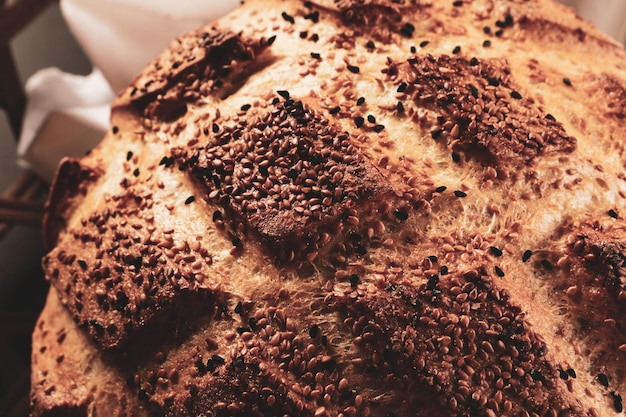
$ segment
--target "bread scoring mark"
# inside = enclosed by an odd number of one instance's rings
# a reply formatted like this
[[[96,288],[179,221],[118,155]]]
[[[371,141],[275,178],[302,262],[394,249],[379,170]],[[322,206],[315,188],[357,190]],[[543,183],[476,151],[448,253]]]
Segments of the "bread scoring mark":
[[[394,89],[405,86],[397,92],[400,100],[411,99],[416,107],[425,107],[438,114],[438,128],[433,130],[433,138],[444,143],[455,152],[464,153],[482,163],[503,171],[510,171],[512,166],[533,165],[539,157],[555,154],[565,154],[573,152],[577,146],[575,138],[568,136],[560,123],[545,117],[545,112],[541,111],[530,96],[523,97],[520,89],[511,78],[508,64],[503,60],[482,60],[460,57],[427,55],[422,57],[417,56],[403,62],[390,61],[385,69],[387,83]]]
[[[546,345],[527,323],[520,307],[512,303],[506,290],[498,289],[492,278],[483,268],[444,275],[410,275],[399,271],[393,272],[389,269],[365,291],[357,287],[329,299],[331,306],[345,318],[344,322],[352,326],[355,342],[364,352],[364,367],[373,367],[378,373],[391,374],[398,380],[414,381],[409,386],[411,391],[429,390],[450,415],[517,415],[524,410],[542,415],[549,409],[566,413],[575,410],[562,393],[566,385],[561,385],[556,367],[546,356]]]
[[[235,118],[233,124],[220,126],[218,133],[209,132],[208,143],[174,149],[173,154],[180,167],[198,179],[206,187],[208,199],[227,208],[243,219],[246,226],[256,231],[268,243],[287,250],[286,257],[291,261],[296,254],[306,255],[315,251],[323,244],[322,231],[335,231],[338,223],[358,223],[356,208],[358,202],[379,196],[387,188],[386,181],[377,168],[368,162],[355,145],[351,135],[341,130],[318,112],[302,102],[291,98],[284,99],[274,98],[265,110],[252,110]]]
[[[549,277],[549,281],[556,296],[561,300],[562,313],[567,319],[563,320],[564,335],[575,339],[582,349],[587,349],[590,363],[589,371],[594,374],[602,371],[621,384],[626,375],[626,369],[623,364],[626,353],[626,328],[625,324],[626,290],[626,225],[622,219],[612,219],[608,221],[585,221],[580,224],[566,226],[567,232],[562,240],[554,244],[546,254],[550,267],[545,272]],[[543,269],[548,265],[543,263],[536,266]]]
[[[111,197],[108,207],[92,213],[81,221],[80,226],[68,229],[57,245],[43,260],[43,266],[46,277],[57,289],[63,302],[78,325],[86,330],[102,349],[117,348],[127,343],[130,336],[139,337],[141,330],[156,320],[163,325],[162,331],[177,321],[159,320],[164,315],[176,316],[179,311],[183,317],[187,312],[197,307],[193,300],[207,300],[216,294],[207,275],[206,266],[212,264],[211,255],[201,247],[198,252],[191,250],[187,242],[175,242],[170,233],[157,233],[153,218],[149,213],[154,203],[151,192],[142,184],[126,188],[121,194]]]
[[[249,73],[259,69],[253,63],[260,60],[260,54],[275,41],[275,37],[253,40],[228,31],[220,31],[213,28],[198,30],[179,37],[170,46],[166,52],[158,57],[122,94],[115,103],[118,107],[127,102],[144,117],[157,119],[166,122],[172,122],[183,116],[187,110],[187,104],[195,102],[203,97],[214,95],[222,97],[231,93]]]

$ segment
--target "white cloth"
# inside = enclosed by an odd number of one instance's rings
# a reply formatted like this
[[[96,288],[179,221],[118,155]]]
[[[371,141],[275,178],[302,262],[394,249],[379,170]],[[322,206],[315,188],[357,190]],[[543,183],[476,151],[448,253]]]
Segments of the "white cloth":
[[[26,85],[28,103],[18,150],[18,162],[40,174],[46,180],[51,180],[59,160],[64,156],[79,156],[98,143],[108,128],[109,106],[116,92],[128,85],[139,71],[176,36],[217,18],[236,7],[240,0],[61,0],[61,9],[70,29],[96,68],[92,74],[86,77],[71,75],[52,69],[45,69],[33,75]],[[599,28],[622,42],[626,42],[626,0],[560,0],[577,9],[581,16],[594,22]]]

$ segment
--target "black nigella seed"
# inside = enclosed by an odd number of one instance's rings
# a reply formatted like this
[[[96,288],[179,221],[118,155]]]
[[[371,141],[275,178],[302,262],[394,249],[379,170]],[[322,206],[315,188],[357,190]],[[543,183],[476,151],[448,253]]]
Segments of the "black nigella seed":
[[[285,99],[289,99],[290,97],[290,95],[288,91],[286,90],[277,90],[277,93],[282,97]]]
[[[504,271],[498,266],[496,265],[494,268],[495,273],[500,277],[504,277],[505,275]]]
[[[313,339],[315,339],[319,333],[319,326],[315,324],[313,324],[309,329],[309,336]]]
[[[400,32],[402,35],[408,38],[410,38],[412,37],[415,30],[415,28],[411,23],[407,23],[401,28]]]
[[[209,132],[208,128],[204,127],[206,128],[203,128],[203,133],[206,137],[209,133]]]
[[[514,90],[514,91],[511,92],[511,97],[515,99],[521,100],[522,99],[522,95],[518,92]]]
[[[237,327],[236,331],[237,331],[238,334],[242,334],[248,332],[249,332],[252,330],[248,327]]]
[[[128,151],[127,153],[126,160],[129,161],[131,161],[129,160],[133,157],[133,153],[132,151]]]
[[[250,317],[248,320],[248,324],[251,329],[251,330],[255,331],[258,330],[257,319],[253,317]]]
[[[244,111],[246,111],[250,109],[251,108],[251,104],[245,104],[241,106],[241,110]]]
[[[567,374],[568,373],[570,377],[575,379],[577,376],[577,375],[574,369],[571,368],[567,370]]]
[[[459,7],[463,5],[463,1],[461,0],[457,0],[453,2],[453,6],[455,7]]]
[[[569,378],[569,374],[565,371],[561,369],[559,369],[559,374],[560,378],[564,380],[568,380]]]
[[[313,34],[312,36],[311,34],[310,40],[314,42],[317,42],[319,39],[319,35],[317,34]]]
[[[321,59],[321,55],[319,53],[311,52],[311,54],[310,54],[312,58],[319,60]]]
[[[432,131],[431,132],[431,137],[436,140],[437,139],[438,139],[443,132],[443,130],[441,129],[437,129]]]
[[[310,20],[315,23],[317,23],[319,20],[319,11],[314,11],[304,16],[304,19],[306,19]]]
[[[616,219],[618,218],[618,215],[616,211],[612,209],[611,208],[608,212],[608,215],[613,218]]]
[[[329,113],[334,115],[335,114],[339,113],[341,109],[340,106],[336,106],[332,108],[329,111]]]
[[[440,186],[435,189],[435,192],[440,193],[444,193],[442,192],[446,191],[447,187],[445,186]]]
[[[567,77],[563,78],[563,83],[568,86],[572,86],[572,84],[571,80]]]
[[[616,412],[622,412],[623,410],[622,398],[620,394],[612,391],[611,396],[613,398],[613,402],[614,408]]]
[[[499,79],[494,77],[490,77],[488,80],[489,85],[496,87],[498,87],[500,85],[500,81]]]
[[[231,241],[232,245],[236,247],[241,245],[241,239],[238,237],[233,237]]]
[[[119,132],[119,128],[117,126],[113,126],[112,128],[112,132],[113,134],[117,134]]]
[[[328,342],[327,336],[323,335],[321,338],[321,342],[323,346],[326,346]]]
[[[137,168],[133,171],[133,175],[136,177],[138,177],[140,175],[140,171],[139,168]]]
[[[368,122],[372,123],[376,123],[376,119],[375,116],[374,116],[370,114],[370,115],[367,116],[367,118]]]
[[[457,163],[460,162],[461,159],[459,154],[456,152],[452,152],[451,156],[453,161]]]
[[[219,125],[218,125],[215,123],[213,123],[212,126],[212,131],[213,133],[217,133],[219,130]]]
[[[86,270],[87,268],[87,263],[83,260],[79,260],[77,261],[79,265],[82,268],[80,269]]]
[[[503,35],[503,31],[504,30],[500,29],[495,32],[495,36],[500,37]]]
[[[271,103],[274,105],[278,104],[280,101],[281,100],[277,97],[273,98]]]
[[[471,66],[475,66],[479,64],[479,62],[477,58],[476,57],[472,57],[469,62],[470,67]]]
[[[281,14],[284,20],[292,24],[295,23],[294,17],[285,12],[281,12],[283,13]]]
[[[435,274],[430,277],[427,283],[427,290],[431,290],[430,291],[434,290],[439,282],[439,276]]]
[[[488,34],[492,33],[491,32],[491,28],[489,26],[485,26],[484,28],[483,26],[483,33]]]
[[[440,268],[440,275],[447,275],[449,271],[448,268],[448,266],[444,265]]]
[[[308,31],[303,31],[299,33],[300,38],[305,39],[308,35]]]
[[[529,260],[533,253],[531,250],[525,250],[522,256],[522,262],[527,262]]]
[[[455,190],[454,193],[454,194],[456,197],[463,198],[467,196],[467,194],[463,191],[459,190]]]
[[[421,42],[420,42],[419,46],[422,47],[422,48],[427,46],[430,42],[431,41],[425,40]]]
[[[193,203],[195,201],[195,197],[192,195],[193,196],[189,196],[185,201],[185,205],[187,205]]]
[[[552,121],[556,121],[555,117],[551,114],[550,113],[546,114],[545,118],[550,120]]]
[[[363,104],[364,104],[365,100],[365,98],[363,97],[359,97],[356,102],[357,105],[359,106]]]
[[[503,251],[501,249],[494,246],[490,246],[490,251],[494,256],[499,257],[503,255]]]
[[[438,257],[435,255],[432,255],[428,256],[428,258],[431,262],[436,263],[438,262]]]
[[[380,133],[383,129],[384,131],[385,126],[381,124],[377,124],[379,125],[374,126],[374,128],[373,128],[376,133]]]
[[[548,260],[547,259],[543,259],[541,262],[541,263],[546,270],[552,270],[553,268],[553,267],[552,263]]]
[[[417,50],[415,46],[411,46],[410,48],[410,52],[412,53],[416,53]]]
[[[354,120],[356,127],[359,128],[363,126],[365,119],[363,117],[359,116],[356,116]]]
[[[398,102],[396,106],[396,110],[400,113],[403,113],[405,110],[404,106],[402,102]]]
[[[352,288],[355,288],[358,284],[360,280],[359,276],[355,274],[352,274],[349,279],[350,280],[350,284]]]
[[[393,213],[395,217],[399,220],[404,221],[408,219],[409,215],[410,214],[406,211],[398,209],[396,209]]]
[[[405,91],[408,85],[406,82],[403,82],[398,86],[397,91],[399,93],[401,93]]]
[[[212,218],[214,222],[222,219],[222,212],[218,210],[217,210],[215,211],[214,212]]]
[[[606,387],[610,386],[609,385],[609,381],[608,376],[603,373],[599,373],[597,377],[598,382],[603,386]]]
[[[276,35],[274,35],[269,38],[268,37],[267,44],[268,46],[273,44],[276,39]]]
[[[491,45],[491,41],[489,40],[485,40],[482,45],[484,46],[482,47],[490,47]]]
[[[470,92],[474,98],[478,98],[479,96],[479,92],[477,88],[473,86],[470,86]]]
[[[351,72],[357,74],[360,72],[360,68],[357,66],[351,65],[347,65],[347,69]]]
[[[236,306],[235,305],[234,311],[236,314],[241,315],[243,312],[243,305],[241,301],[239,301]]]
[[[461,52],[461,46],[458,45],[453,49],[452,54],[457,54]]]
[[[375,49],[375,45],[373,41],[369,40],[366,44],[366,48],[371,49],[369,50],[374,49]]]

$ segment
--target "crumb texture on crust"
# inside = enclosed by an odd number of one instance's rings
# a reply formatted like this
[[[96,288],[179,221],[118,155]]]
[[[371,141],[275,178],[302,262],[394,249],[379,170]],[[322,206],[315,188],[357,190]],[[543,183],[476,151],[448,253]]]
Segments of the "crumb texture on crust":
[[[43,229],[50,249],[42,264],[52,289],[33,336],[32,416],[422,416],[608,416],[622,413],[622,394],[626,392],[626,153],[625,149],[626,51],[561,5],[548,0],[246,1],[237,11],[203,28],[180,36],[121,93],[112,107],[112,127],[100,145],[83,159],[63,161],[51,191]]]

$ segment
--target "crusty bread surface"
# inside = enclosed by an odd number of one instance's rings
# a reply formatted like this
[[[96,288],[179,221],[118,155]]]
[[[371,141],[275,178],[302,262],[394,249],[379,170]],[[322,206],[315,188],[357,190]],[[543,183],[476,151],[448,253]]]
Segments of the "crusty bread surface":
[[[112,107],[111,128],[100,145],[82,159],[66,159],[59,168],[47,206],[44,233],[50,250],[42,262],[51,292],[34,332],[31,401],[33,416],[592,416],[620,415],[626,381],[626,53],[622,47],[563,6],[549,0],[357,0],[281,1],[249,1],[221,20],[178,38],[119,95]]]

